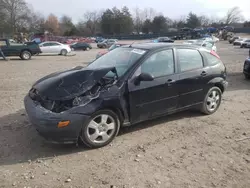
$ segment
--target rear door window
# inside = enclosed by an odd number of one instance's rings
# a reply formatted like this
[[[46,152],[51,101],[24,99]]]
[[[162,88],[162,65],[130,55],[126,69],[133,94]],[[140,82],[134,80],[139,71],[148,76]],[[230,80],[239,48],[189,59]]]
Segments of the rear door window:
[[[198,50],[192,49],[177,49],[178,63],[179,68],[181,72],[189,71],[202,68],[203,66],[203,59],[201,55]]]

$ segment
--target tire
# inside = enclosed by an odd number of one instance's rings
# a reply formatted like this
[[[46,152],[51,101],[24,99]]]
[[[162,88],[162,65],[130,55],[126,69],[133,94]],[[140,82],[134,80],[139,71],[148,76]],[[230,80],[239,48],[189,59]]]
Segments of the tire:
[[[249,80],[250,78],[250,76],[246,74],[244,74],[245,78],[245,79]]]
[[[218,109],[221,103],[222,97],[222,92],[219,87],[213,86],[215,87],[210,88],[205,97],[201,108],[201,112],[206,115],[209,115],[215,113]],[[211,105],[211,103],[214,103],[214,105]]]
[[[120,120],[117,114],[110,110],[102,110],[95,112],[91,117],[89,121],[82,127],[82,130],[80,135],[80,139],[83,143],[86,146],[90,148],[98,148],[103,147],[109,144],[115,138],[119,131],[120,127]],[[111,126],[112,121],[113,122],[113,126]],[[107,116],[106,121],[105,120],[105,116],[106,118]],[[104,122],[102,124],[101,120],[102,121]],[[95,122],[96,123],[91,123],[91,122]],[[108,137],[104,137],[108,135]]]
[[[66,49],[62,49],[60,53],[62,55],[66,56],[68,52],[67,51]]]
[[[26,51],[21,52],[20,57],[22,60],[30,60],[32,55],[31,54],[29,51],[25,50]]]

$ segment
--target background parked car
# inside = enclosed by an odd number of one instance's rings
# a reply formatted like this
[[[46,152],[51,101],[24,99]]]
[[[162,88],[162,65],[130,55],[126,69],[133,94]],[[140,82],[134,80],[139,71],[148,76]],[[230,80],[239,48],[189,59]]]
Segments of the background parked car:
[[[5,56],[18,56],[23,60],[27,60],[31,59],[31,57],[37,54],[41,53],[41,49],[39,48],[38,44],[37,44],[33,42],[28,43],[24,44],[20,43],[15,43],[8,40],[10,39],[0,39],[0,47],[3,52]]]
[[[40,50],[41,48],[42,53],[53,53],[61,55],[66,55],[71,52],[71,49],[69,45],[60,43],[59,42],[51,41],[47,41],[49,42],[44,42],[39,44]]]
[[[239,36],[235,36],[229,39],[229,43],[231,44],[236,40],[240,39],[240,37]]]
[[[213,51],[217,52],[217,48],[214,41],[198,40],[190,40],[188,41],[183,43],[183,44],[187,44],[194,45],[206,48]]]
[[[245,48],[250,47],[250,39],[248,39],[244,41],[241,43],[241,48]]]
[[[192,44],[196,42],[198,40],[188,40],[184,42],[182,43],[184,44]]]
[[[89,43],[81,42],[76,42],[78,43],[74,43],[71,45],[70,46],[72,50],[85,50],[83,51],[87,50],[92,49],[92,47]]]
[[[246,79],[250,79],[250,49],[249,52],[249,57],[245,60],[243,70],[243,74],[244,74]]]
[[[110,51],[114,50],[114,49],[124,45],[126,44],[122,44],[116,43],[114,44],[109,48],[106,50],[101,51],[97,53],[96,58],[97,59],[103,55],[109,52]]]
[[[100,48],[108,48],[114,44],[115,43],[119,41],[116,39],[107,39],[101,42],[97,43],[97,47]]]
[[[153,41],[156,42],[161,42],[170,43],[174,43],[174,40],[168,37],[160,37],[155,40]]]
[[[233,42],[234,47],[235,46],[241,46],[242,43],[246,40],[248,39],[244,38],[241,38],[236,40]]]
[[[96,44],[97,43],[101,42],[105,40],[103,37],[96,37],[95,40]]]

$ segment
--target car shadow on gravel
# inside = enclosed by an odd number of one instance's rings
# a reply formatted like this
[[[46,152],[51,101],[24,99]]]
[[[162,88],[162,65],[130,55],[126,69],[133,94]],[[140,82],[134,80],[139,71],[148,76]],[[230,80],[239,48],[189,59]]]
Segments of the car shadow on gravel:
[[[75,145],[61,145],[46,143],[46,141],[38,135],[34,127],[30,124],[27,116],[24,109],[15,113],[4,116],[0,118],[0,165],[8,165],[18,163],[26,162],[29,160],[35,160],[43,158],[45,159],[52,158],[58,155],[64,155],[85,150],[85,148],[79,147],[75,147]]]
[[[24,109],[13,114],[7,115],[0,118],[1,123],[0,126],[0,165],[9,165],[19,163],[28,162],[29,160],[34,161],[42,159],[49,159],[61,155],[65,155],[79,152],[88,151],[89,149],[81,145],[77,148],[75,144],[66,145],[62,145],[47,143],[43,138],[39,136],[34,127],[30,124],[27,116]],[[148,121],[145,123],[140,123],[136,125],[129,127],[125,127],[120,130],[119,136],[136,131],[152,127],[159,124],[177,120],[182,118],[199,116],[202,114],[194,111],[187,111],[183,112]]]
[[[196,110],[186,110],[188,111],[184,111],[169,115],[164,116],[143,122],[127,127],[125,127],[121,129],[119,134],[120,136],[126,134],[133,132],[138,131],[156,126],[160,124],[167,123],[178,120],[187,118],[198,117],[203,115],[200,111]]]

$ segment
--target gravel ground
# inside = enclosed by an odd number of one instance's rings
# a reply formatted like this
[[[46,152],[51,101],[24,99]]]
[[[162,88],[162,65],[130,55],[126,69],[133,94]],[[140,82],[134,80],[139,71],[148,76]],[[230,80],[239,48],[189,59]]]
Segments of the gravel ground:
[[[22,61],[18,59],[12,59],[8,62],[0,61],[0,156],[0,187],[36,188],[86,188],[90,187],[95,188],[115,187],[120,188],[128,187],[141,188],[157,187],[164,188],[250,188],[250,140],[238,141],[235,140],[250,136],[249,126],[250,122],[250,97],[249,93],[250,82],[244,79],[242,72],[243,63],[248,54],[248,50],[230,45],[223,41],[217,44],[218,52],[227,67],[228,73],[229,89],[225,92],[221,106],[217,113],[209,116],[204,116],[196,112],[188,111],[140,124],[135,126],[122,129],[119,135],[109,146],[94,150],[89,150],[81,146],[77,147],[70,145],[65,146],[48,144],[38,135],[28,120],[23,105],[23,98],[30,88],[32,83],[41,77],[55,71],[68,69],[78,65],[84,65],[95,58],[98,48],[87,52],[76,52],[75,56],[62,57],[58,56],[36,56],[30,61]]]

